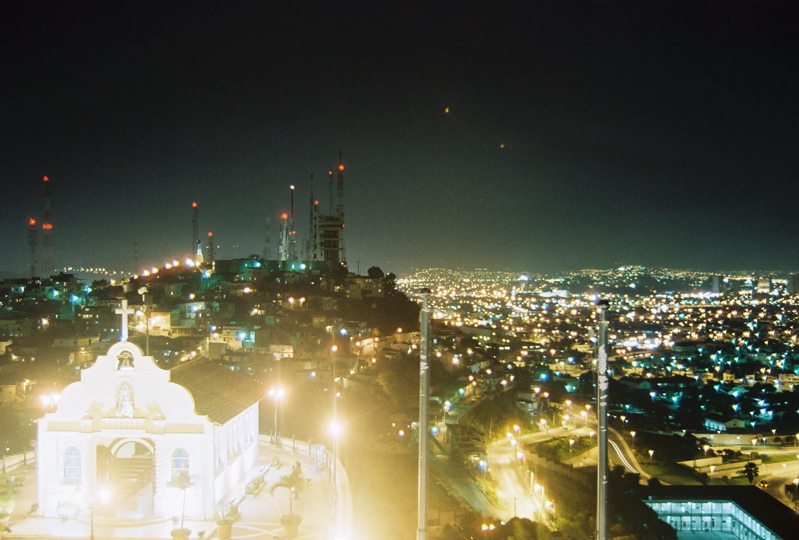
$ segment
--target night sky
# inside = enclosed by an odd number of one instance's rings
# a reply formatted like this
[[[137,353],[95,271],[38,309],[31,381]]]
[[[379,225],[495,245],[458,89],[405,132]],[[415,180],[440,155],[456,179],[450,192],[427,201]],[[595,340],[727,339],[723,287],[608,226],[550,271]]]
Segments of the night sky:
[[[223,259],[263,253],[267,217],[273,219],[272,250],[277,249],[277,216],[289,206],[289,185],[297,185],[297,227],[301,238],[307,229],[310,174],[315,174],[315,194],[327,211],[327,171],[336,166],[341,148],[346,166],[346,255],[352,271],[376,265],[401,275],[415,268],[450,267],[545,272],[630,264],[712,270],[799,270],[799,137],[799,9],[796,2],[740,1],[527,1],[513,2],[133,2],[0,2],[0,126],[1,140],[0,274],[28,274],[27,219],[44,215],[43,175],[50,176],[55,267],[84,265],[131,271],[189,253],[192,235],[191,201],[199,202],[201,237],[213,230]]]

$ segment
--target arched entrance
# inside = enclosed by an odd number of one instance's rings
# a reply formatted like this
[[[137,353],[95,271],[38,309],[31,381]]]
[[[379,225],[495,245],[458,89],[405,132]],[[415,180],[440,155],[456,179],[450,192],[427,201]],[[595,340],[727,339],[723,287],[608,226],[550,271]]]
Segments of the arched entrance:
[[[155,477],[154,462],[155,449],[151,440],[137,438],[116,439],[109,447],[97,447],[97,481],[101,494],[105,488],[107,501],[98,501],[98,507],[105,509],[101,513],[118,517],[140,517],[153,515],[154,477]]]

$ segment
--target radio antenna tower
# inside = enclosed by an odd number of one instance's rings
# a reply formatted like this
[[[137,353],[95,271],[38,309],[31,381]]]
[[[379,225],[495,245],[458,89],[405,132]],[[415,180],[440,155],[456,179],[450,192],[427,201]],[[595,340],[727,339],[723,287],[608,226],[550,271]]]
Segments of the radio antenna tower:
[[[52,252],[52,242],[51,233],[52,229],[51,218],[51,207],[50,182],[48,177],[44,175],[43,180],[45,187],[45,210],[44,219],[42,223],[43,239],[43,259],[41,269],[42,277],[48,277],[52,275],[54,271],[53,257]]]
[[[36,268],[36,248],[38,241],[38,232],[36,219],[30,218],[28,222],[28,240],[30,251],[30,277],[31,279],[35,278]]]
[[[315,201],[314,196],[314,178],[312,173],[310,176],[310,187],[309,210],[310,214],[309,233],[309,259],[314,261],[318,260],[318,256],[317,251],[318,247],[317,242],[317,228],[318,206],[318,201]]]
[[[344,170],[345,168],[343,164],[342,151],[339,149],[339,162],[337,176],[337,205],[336,214],[341,223],[341,228],[339,244],[341,265],[346,266],[346,261],[344,237],[345,216],[344,209]]]
[[[198,202],[192,202],[192,243],[190,253],[190,257],[195,257],[199,243],[198,232]]]
[[[289,236],[288,259],[291,260],[296,260],[296,240],[295,217],[295,206],[294,202],[295,196],[295,186],[290,184],[290,211],[288,227],[289,226],[288,234]]]
[[[207,247],[208,251],[208,266],[213,269],[214,263],[214,241],[213,234],[210,230],[207,234],[208,238],[208,243]]]

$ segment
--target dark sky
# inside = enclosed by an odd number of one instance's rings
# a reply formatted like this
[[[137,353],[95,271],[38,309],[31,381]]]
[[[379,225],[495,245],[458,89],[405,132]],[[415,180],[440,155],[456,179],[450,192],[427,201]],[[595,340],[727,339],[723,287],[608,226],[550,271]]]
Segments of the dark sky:
[[[686,268],[799,270],[799,143],[797,2],[739,1],[526,1],[512,2],[134,2],[0,2],[0,109],[2,204],[0,215],[0,272],[28,273],[27,218],[44,216],[43,174],[51,177],[55,266],[78,265],[134,270],[134,244],[142,267],[188,253],[192,239],[191,201],[200,203],[200,232],[214,231],[223,258],[246,256],[264,251],[265,222],[289,206],[289,185],[296,184],[298,230],[305,234],[310,173],[316,177],[316,195],[327,209],[327,174],[343,149],[346,167],[346,251],[352,270],[376,265],[399,274],[421,267],[478,267],[539,272],[633,264]]]

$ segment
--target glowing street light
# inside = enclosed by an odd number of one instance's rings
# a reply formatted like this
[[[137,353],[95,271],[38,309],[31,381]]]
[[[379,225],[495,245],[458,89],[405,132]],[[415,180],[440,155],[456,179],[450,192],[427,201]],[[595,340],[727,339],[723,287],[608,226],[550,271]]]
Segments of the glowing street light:
[[[274,413],[273,436],[274,444],[278,444],[279,440],[278,420],[278,416],[279,404],[283,399],[285,395],[285,391],[281,386],[276,388],[272,388],[266,393],[274,402]]]
[[[649,459],[649,464],[652,465],[652,460],[654,452],[654,451],[655,450],[651,449],[649,451],[648,449]]]

